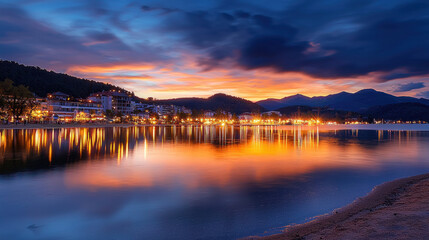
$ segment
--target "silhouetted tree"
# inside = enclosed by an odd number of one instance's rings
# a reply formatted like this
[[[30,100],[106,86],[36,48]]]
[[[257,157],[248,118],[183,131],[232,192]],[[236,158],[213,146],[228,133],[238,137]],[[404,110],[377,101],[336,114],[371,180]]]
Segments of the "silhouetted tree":
[[[2,105],[2,109],[9,115],[17,119],[28,111],[34,109],[35,101],[33,93],[26,87],[22,85],[16,86],[13,85],[13,81],[9,79],[6,79],[2,82],[0,82],[0,93]]]

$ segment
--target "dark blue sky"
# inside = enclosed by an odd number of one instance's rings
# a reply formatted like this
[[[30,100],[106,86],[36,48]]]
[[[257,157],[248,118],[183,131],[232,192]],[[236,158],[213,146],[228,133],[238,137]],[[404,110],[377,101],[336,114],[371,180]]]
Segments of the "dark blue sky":
[[[345,90],[353,92],[362,88],[373,88],[399,95],[422,96],[429,97],[429,2],[416,0],[404,1],[335,0],[245,1],[181,1],[177,0],[139,1],[110,1],[0,0],[0,58],[111,83],[133,90],[142,97],[152,96],[161,98],[187,96],[206,96],[216,92],[225,92],[254,100],[269,97],[281,97],[300,92],[309,95],[322,95]]]

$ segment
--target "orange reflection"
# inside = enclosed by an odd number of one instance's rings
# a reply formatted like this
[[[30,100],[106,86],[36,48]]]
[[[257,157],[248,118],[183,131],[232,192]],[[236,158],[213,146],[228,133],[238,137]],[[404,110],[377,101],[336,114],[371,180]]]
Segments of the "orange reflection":
[[[418,132],[374,131],[371,148],[365,145],[365,140],[359,139],[362,134],[357,130],[348,130],[341,135],[335,131],[323,131],[316,127],[290,127],[256,126],[252,127],[172,126],[173,127],[83,128],[51,130],[47,129],[21,130],[0,130],[0,172],[22,171],[36,164],[38,168],[73,164],[77,167],[65,169],[65,181],[68,187],[91,188],[146,187],[160,185],[172,185],[181,183],[191,190],[196,188],[213,186],[218,187],[233,188],[251,182],[264,182],[279,178],[293,178],[313,172],[338,168],[355,168],[371,170],[381,166],[386,159],[408,159],[419,154],[420,144],[409,144]],[[11,160],[16,169],[9,169]],[[340,137],[346,137],[346,142]],[[16,164],[19,159],[21,164]]]
[[[161,144],[155,144],[148,148],[146,141],[136,148],[127,160],[122,162],[120,167],[110,164],[83,164],[79,170],[79,174],[66,174],[66,183],[73,187],[126,187],[130,186],[141,187],[160,185],[173,185],[179,181],[190,189],[205,187],[234,187],[251,182],[261,182],[282,177],[294,177],[318,170],[346,167],[352,168],[371,169],[377,168],[382,162],[373,161],[373,156],[368,155],[368,150],[361,146],[354,144],[343,146],[324,140],[320,142],[317,131],[302,131],[298,129],[287,131],[281,131],[265,128],[251,130],[251,137],[241,139],[239,144],[227,144],[226,141],[232,140],[232,132],[218,130],[218,136],[212,128],[206,135],[206,140],[199,144],[188,144],[181,142],[177,143],[171,142]],[[200,134],[201,128],[186,128],[186,134],[195,140],[203,139]],[[402,152],[403,158],[416,151],[415,147]],[[218,145],[206,144],[214,139],[221,141]],[[382,148],[391,148],[395,145],[386,145]],[[248,130],[243,130],[243,135],[249,134]]]

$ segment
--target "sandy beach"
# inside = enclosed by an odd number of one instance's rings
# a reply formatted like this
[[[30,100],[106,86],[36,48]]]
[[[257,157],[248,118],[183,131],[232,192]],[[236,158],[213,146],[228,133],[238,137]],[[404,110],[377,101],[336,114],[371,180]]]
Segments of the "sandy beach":
[[[367,196],[358,199],[349,205],[343,208],[335,210],[332,213],[318,217],[314,220],[303,224],[287,227],[283,233],[273,235],[264,237],[250,237],[246,239],[270,240],[291,239],[429,239],[429,174],[420,175],[396,180],[382,184],[374,188]]]

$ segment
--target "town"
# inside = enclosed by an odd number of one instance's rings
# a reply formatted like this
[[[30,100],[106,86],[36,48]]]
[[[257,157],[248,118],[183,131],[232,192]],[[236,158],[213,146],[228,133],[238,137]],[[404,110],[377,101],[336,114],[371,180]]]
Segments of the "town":
[[[341,119],[325,118],[320,117],[320,108],[314,109],[308,114],[300,114],[300,106],[295,114],[283,115],[280,111],[250,112],[243,112],[239,114],[229,112],[222,109],[212,110],[200,110],[190,109],[183,106],[168,104],[160,104],[150,98],[144,99],[135,96],[134,93],[123,90],[111,90],[92,93],[86,98],[77,98],[59,91],[50,93],[45,97],[38,96],[22,85],[14,86],[13,81],[8,79],[0,83],[0,117],[2,125],[15,124],[58,124],[81,123],[107,123],[160,124],[191,124],[224,125],[238,124],[243,125],[323,125],[346,124],[364,124],[373,123],[377,124],[390,123],[427,123],[423,121],[407,121],[377,120],[353,116]]]
[[[3,124],[12,123],[57,123],[61,124],[66,123],[94,123],[98,122],[115,123],[119,123],[124,122],[129,123],[152,124],[184,124],[188,123],[209,124],[269,124],[320,124],[321,122],[316,119],[303,120],[299,119],[283,119],[278,111],[272,111],[261,113],[244,113],[237,116],[229,112],[221,111],[207,111],[197,112],[181,106],[171,105],[159,105],[140,102],[135,101],[133,95],[127,92],[111,90],[91,94],[87,99],[76,99],[62,92],[57,92],[51,93],[45,98],[36,97],[31,103],[24,103],[26,106],[20,115],[8,114],[6,109],[2,113]],[[10,95],[6,101],[15,102]],[[15,111],[12,106],[11,112]]]
[[[0,82],[2,91],[1,94],[0,116],[3,124],[52,123],[60,124],[75,123],[125,123],[148,124],[218,124],[222,125],[229,124],[253,124],[257,125],[262,124],[266,125],[283,124],[305,124],[310,125],[321,124],[321,121],[315,118],[309,119],[292,119],[282,117],[281,113],[277,111],[270,111],[261,113],[247,112],[238,115],[221,110],[215,111],[194,111],[182,106],[163,104],[153,104],[141,101],[130,92],[115,90],[97,92],[84,99],[79,98],[75,98],[63,92],[55,92],[47,94],[46,98],[36,96],[25,87],[21,86],[14,86],[11,80]],[[336,122],[328,122],[332,125]]]

